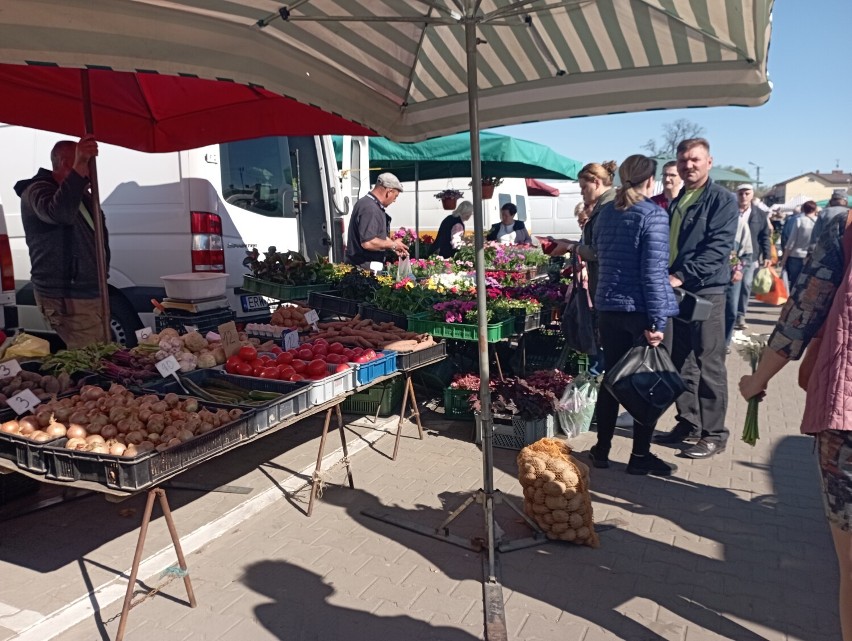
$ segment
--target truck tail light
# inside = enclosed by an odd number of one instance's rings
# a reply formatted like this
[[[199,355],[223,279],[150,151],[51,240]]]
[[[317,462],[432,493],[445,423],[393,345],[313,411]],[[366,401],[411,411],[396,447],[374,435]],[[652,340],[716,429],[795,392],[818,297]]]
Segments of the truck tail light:
[[[14,271],[9,239],[8,235],[0,235],[0,285],[3,291],[15,291],[15,286]]]
[[[192,253],[192,272],[224,272],[225,268],[224,250],[221,217],[217,214],[206,212],[191,212]]]

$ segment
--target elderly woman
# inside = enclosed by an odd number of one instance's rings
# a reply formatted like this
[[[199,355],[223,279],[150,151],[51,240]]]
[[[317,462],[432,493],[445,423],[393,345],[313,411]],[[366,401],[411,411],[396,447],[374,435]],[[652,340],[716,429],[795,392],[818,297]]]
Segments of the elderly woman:
[[[510,202],[503,205],[500,212],[501,221],[493,225],[487,235],[487,240],[500,242],[504,244],[531,244],[532,240],[523,222],[515,219],[517,212],[517,207]]]
[[[433,248],[433,253],[439,255],[444,258],[452,258],[462,244],[465,231],[465,223],[472,217],[474,209],[472,203],[468,201],[462,201],[451,214],[450,214],[442,221],[437,234]]]

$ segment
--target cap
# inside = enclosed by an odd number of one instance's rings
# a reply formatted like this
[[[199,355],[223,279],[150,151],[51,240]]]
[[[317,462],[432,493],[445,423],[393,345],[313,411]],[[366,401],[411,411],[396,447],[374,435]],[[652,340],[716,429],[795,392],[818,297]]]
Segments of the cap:
[[[376,186],[382,186],[388,189],[395,189],[401,192],[403,191],[403,186],[397,177],[391,173],[382,173],[376,178]]]
[[[831,199],[838,199],[843,200],[847,199],[847,189],[836,189],[832,192]]]
[[[749,183],[744,183],[737,186],[736,191],[746,190],[750,190],[753,191],[754,189],[753,185]]]

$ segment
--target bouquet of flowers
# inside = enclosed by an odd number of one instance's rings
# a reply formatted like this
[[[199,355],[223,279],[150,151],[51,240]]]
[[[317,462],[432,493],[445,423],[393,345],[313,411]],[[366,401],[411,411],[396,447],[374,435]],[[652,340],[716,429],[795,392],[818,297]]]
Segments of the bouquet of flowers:
[[[732,338],[738,352],[751,366],[752,373],[756,371],[759,362],[768,340],[768,335],[748,335],[739,334]],[[759,438],[758,415],[759,402],[764,394],[760,394],[748,400],[748,406],[742,439],[745,443],[754,446]]]
[[[394,240],[398,239],[403,241],[406,246],[410,246],[414,245],[417,239],[417,235],[413,230],[403,227],[402,227],[393,234]]]

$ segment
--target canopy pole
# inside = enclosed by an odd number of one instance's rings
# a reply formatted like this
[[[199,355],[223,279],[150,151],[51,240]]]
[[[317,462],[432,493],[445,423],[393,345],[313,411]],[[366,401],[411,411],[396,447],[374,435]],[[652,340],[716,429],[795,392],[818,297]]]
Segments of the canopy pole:
[[[415,258],[420,259],[420,230],[419,226],[420,220],[419,195],[419,161],[415,160],[414,167],[415,193],[415,231],[416,235],[415,244]]]
[[[495,536],[493,511],[494,495],[492,420],[490,402],[490,362],[487,338],[487,298],[485,274],[484,225],[482,210],[482,196],[478,104],[478,80],[476,50],[477,43],[476,22],[472,16],[467,16],[465,22],[468,99],[470,130],[471,170],[474,212],[481,212],[474,216],[475,276],[477,294],[477,307],[480,387],[479,394],[481,403],[480,422],[482,437],[484,512],[487,541],[487,572],[489,581],[496,582]]]
[[[111,333],[109,295],[107,280],[106,248],[104,222],[100,204],[96,157],[92,156],[89,160],[89,178],[91,187],[93,208],[92,215],[94,225],[96,266],[98,274],[98,284],[101,307],[102,319],[103,342],[111,342]],[[80,72],[86,134],[94,134],[93,114],[92,110],[89,71],[85,69]]]

